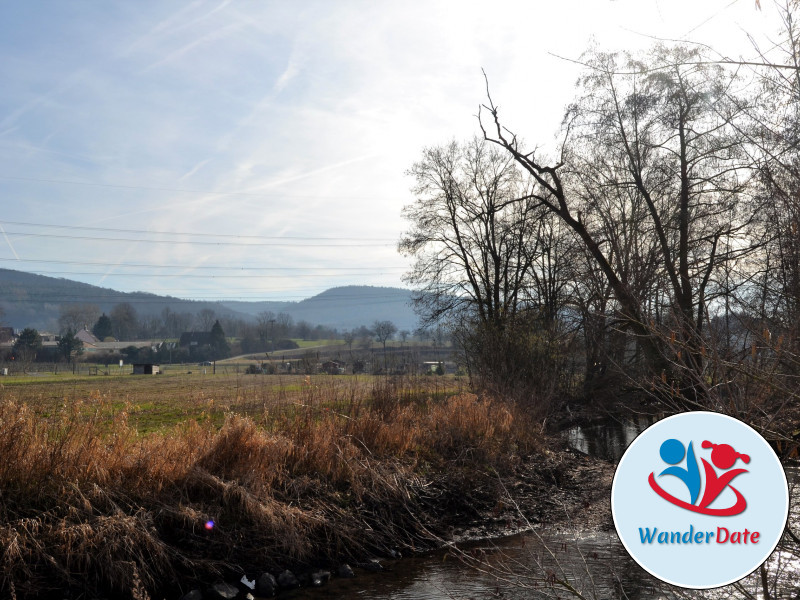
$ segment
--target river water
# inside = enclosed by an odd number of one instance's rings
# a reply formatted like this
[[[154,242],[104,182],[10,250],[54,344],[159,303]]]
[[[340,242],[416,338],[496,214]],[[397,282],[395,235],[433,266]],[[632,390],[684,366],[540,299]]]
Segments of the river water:
[[[338,598],[358,598],[362,600],[474,600],[496,598],[511,600],[579,597],[569,592],[564,582],[587,599],[656,600],[678,598],[706,598],[717,599],[746,597],[740,590],[721,589],[702,592],[694,592],[672,588],[654,579],[631,560],[613,532],[583,531],[578,527],[538,529],[503,539],[442,549],[425,556],[384,563],[388,570],[379,574],[361,573],[354,579],[334,579],[324,588],[300,590],[288,597],[298,600]],[[566,442],[577,450],[613,461],[618,460],[635,437],[653,422],[650,417],[626,420],[610,420],[598,425],[570,428],[565,433]],[[785,556],[770,562],[770,577],[779,573],[784,581],[800,573],[800,564],[794,556]],[[752,577],[745,585],[755,598],[760,598],[758,578]],[[787,469],[790,480],[796,479],[796,468]]]

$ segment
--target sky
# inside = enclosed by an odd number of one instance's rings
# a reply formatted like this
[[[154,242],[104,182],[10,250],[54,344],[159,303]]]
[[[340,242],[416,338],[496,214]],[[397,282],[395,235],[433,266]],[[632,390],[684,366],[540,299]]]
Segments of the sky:
[[[235,1],[227,0],[106,2],[50,0],[0,3],[0,267],[77,280],[123,291],[146,291],[192,299],[299,300],[339,285],[401,286],[412,260],[397,253],[397,241],[408,226],[401,209],[414,201],[407,171],[426,148],[479,134],[476,113],[486,98],[486,76],[505,123],[531,145],[553,148],[564,108],[575,94],[580,68],[574,61],[591,45],[605,51],[645,49],[658,38],[707,43],[730,58],[754,58],[748,34],[767,48],[779,26],[769,0],[715,0],[542,0],[481,2],[420,0]]]

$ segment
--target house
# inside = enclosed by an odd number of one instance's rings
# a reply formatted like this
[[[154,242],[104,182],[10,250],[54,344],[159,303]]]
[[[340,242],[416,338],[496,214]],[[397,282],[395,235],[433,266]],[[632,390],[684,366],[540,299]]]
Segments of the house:
[[[155,364],[151,363],[133,363],[133,375],[154,375],[159,374],[160,370],[160,365]]]
[[[9,327],[0,327],[0,343],[5,343],[13,341],[14,335],[13,328]]]
[[[78,339],[85,345],[90,346],[95,346],[101,341],[88,330],[89,329],[84,328],[84,329],[76,333],[75,336]]]
[[[208,345],[213,345],[213,337],[211,332],[185,332],[180,335],[179,343],[180,347],[196,347]]]

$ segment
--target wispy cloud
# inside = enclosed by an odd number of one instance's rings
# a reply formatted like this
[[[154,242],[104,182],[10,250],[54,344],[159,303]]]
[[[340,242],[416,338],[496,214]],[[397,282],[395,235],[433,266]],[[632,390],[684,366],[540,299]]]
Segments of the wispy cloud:
[[[208,158],[203,160],[198,163],[189,171],[184,174],[180,177],[179,176],[179,181],[183,181],[190,178],[206,165],[210,163],[212,159]]]
[[[300,72],[300,68],[301,60],[299,60],[297,52],[293,52],[290,57],[287,65],[285,69],[278,78],[273,88],[274,94],[279,94]]]
[[[194,40],[171,52],[162,58],[142,69],[142,74],[175,61],[194,50],[206,44],[224,39],[233,33],[242,29],[242,25],[238,23],[232,23],[204,35]]]
[[[319,168],[271,180],[265,183],[259,184],[248,191],[260,191],[276,187],[301,180],[339,169],[346,166],[373,158],[377,154],[368,154],[327,165]]]
[[[96,285],[101,285],[104,281],[116,271],[118,267],[124,264],[126,259],[132,254],[134,250],[138,247],[139,243],[137,242],[133,242],[127,246],[125,250],[119,258],[115,261],[114,265],[107,269],[106,271],[98,281]]]

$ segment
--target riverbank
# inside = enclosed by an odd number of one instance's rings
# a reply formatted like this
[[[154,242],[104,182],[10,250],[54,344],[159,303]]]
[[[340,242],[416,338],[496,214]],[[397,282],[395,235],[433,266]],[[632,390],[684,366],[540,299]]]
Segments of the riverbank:
[[[563,522],[597,495],[598,464],[580,454],[552,449],[523,410],[499,401],[459,393],[446,399],[406,391],[383,379],[363,394],[345,390],[341,395],[326,394],[309,384],[300,402],[280,408],[270,405],[257,417],[227,413],[221,425],[218,418],[194,419],[145,435],[128,423],[126,409],[114,409],[110,422],[108,407],[117,400],[100,396],[66,403],[54,414],[36,413],[35,402],[4,392],[0,406],[0,596],[62,599],[66,590],[75,598],[112,597],[179,597],[189,589],[289,569],[302,573],[431,549],[449,542],[511,533],[531,523]]]

